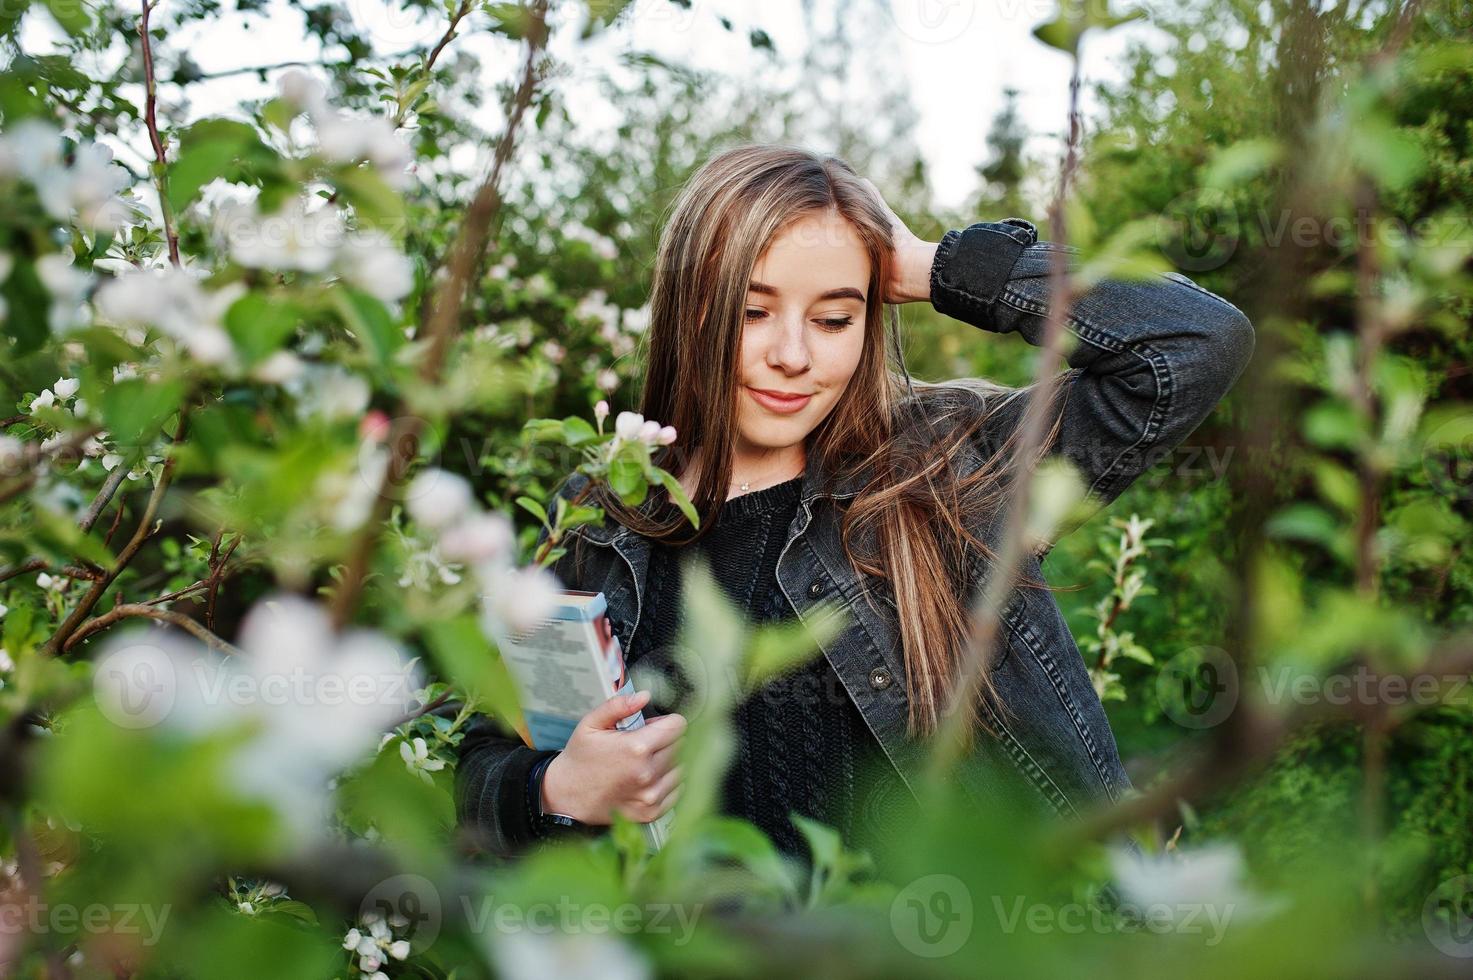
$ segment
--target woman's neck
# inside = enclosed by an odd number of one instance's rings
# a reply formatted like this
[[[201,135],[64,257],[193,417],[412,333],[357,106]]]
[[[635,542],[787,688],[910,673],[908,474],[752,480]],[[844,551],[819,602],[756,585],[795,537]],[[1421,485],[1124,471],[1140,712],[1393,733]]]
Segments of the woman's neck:
[[[740,447],[734,450],[730,485],[727,489],[726,499],[793,479],[804,471],[806,464],[806,451],[803,442],[788,447],[751,449]],[[702,467],[702,452],[698,448],[679,479],[688,495],[693,495],[701,477]]]

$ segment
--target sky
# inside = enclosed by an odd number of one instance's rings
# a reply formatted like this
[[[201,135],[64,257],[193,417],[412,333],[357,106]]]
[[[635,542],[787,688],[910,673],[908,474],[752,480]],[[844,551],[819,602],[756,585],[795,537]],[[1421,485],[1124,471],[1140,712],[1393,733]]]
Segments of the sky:
[[[960,203],[976,189],[976,166],[984,160],[986,132],[1009,87],[1019,89],[1022,122],[1037,135],[1028,150],[1055,159],[1068,103],[1069,58],[1032,39],[1032,27],[1052,17],[1053,0],[812,0],[809,14],[820,26],[863,7],[880,43],[894,45],[883,71],[902,71],[918,114],[917,146],[928,166],[936,203],[946,208]],[[774,38],[780,57],[795,57],[806,34],[803,4],[790,0],[691,0],[689,10],[663,0],[634,0],[622,23],[589,42],[577,41],[576,6],[564,4],[564,30],[554,30],[552,50],[575,68],[571,86],[602,71],[619,52],[647,50],[671,61],[740,74],[774,71],[771,61],[748,44],[747,27],[760,27]],[[268,0],[265,18],[231,14],[172,33],[165,45],[187,51],[206,74],[241,67],[323,57],[314,40],[307,39],[301,13],[281,0]],[[344,0],[356,24],[368,29],[380,51],[397,51],[435,42],[445,29],[444,17],[406,11],[378,0]],[[1149,37],[1150,27],[1141,21],[1105,34],[1092,33],[1084,45],[1082,104],[1087,117],[1091,111],[1090,82],[1121,78],[1120,60],[1130,39]],[[227,112],[243,99],[260,96],[274,85],[275,73],[265,86],[251,73],[190,85],[190,117]],[[517,66],[518,50],[505,39],[465,32],[452,43],[479,53],[490,81],[512,77]],[[22,36],[28,50],[39,51],[55,30],[43,17],[32,15]],[[117,149],[119,155],[140,158],[147,146]],[[717,15],[732,19],[735,31],[723,30]],[[176,90],[164,85],[160,94],[166,101]]]

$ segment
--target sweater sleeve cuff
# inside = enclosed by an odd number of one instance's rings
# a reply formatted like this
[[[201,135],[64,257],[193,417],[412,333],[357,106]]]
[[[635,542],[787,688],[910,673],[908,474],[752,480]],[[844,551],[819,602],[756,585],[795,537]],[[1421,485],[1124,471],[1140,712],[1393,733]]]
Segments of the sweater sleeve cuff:
[[[511,754],[501,775],[501,789],[496,798],[497,816],[496,825],[500,828],[503,846],[509,851],[521,848],[539,838],[534,801],[529,797],[528,782],[531,769],[542,759],[557,755],[557,750],[538,750],[522,747]]]

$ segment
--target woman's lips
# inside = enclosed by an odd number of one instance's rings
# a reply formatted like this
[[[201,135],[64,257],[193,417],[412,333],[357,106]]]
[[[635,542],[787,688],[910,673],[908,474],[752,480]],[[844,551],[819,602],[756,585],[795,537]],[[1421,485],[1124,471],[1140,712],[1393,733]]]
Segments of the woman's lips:
[[[799,411],[807,405],[812,395],[802,395],[790,397],[783,397],[765,390],[744,386],[753,399],[763,406],[771,411],[783,414],[791,414]]]

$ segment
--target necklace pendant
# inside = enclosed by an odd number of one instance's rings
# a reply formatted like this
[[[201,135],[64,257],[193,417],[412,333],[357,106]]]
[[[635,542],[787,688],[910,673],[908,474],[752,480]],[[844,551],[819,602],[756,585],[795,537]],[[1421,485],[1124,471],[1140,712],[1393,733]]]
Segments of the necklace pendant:
[[[750,490],[750,482],[742,482],[739,487],[744,493]]]

